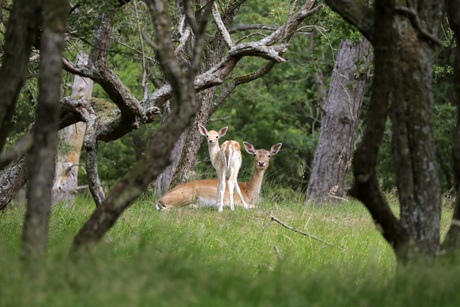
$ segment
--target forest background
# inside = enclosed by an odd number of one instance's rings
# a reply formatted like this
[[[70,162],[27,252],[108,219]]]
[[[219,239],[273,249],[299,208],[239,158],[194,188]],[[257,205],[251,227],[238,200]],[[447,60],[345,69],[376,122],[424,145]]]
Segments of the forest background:
[[[328,86],[340,42],[346,38],[358,43],[362,36],[326,6],[309,18],[308,34],[298,35],[293,39],[285,56],[289,61],[274,66],[271,72],[264,77],[238,87],[209,119],[208,128],[217,129],[226,126],[230,127],[227,137],[240,141],[249,141],[261,148],[268,148],[272,143],[283,141],[284,157],[272,163],[267,179],[287,194],[291,191],[305,193],[308,182],[319,132],[322,112],[320,102],[326,93],[318,90],[318,75],[324,85]],[[441,35],[444,44],[436,50],[434,68],[433,107],[438,168],[443,193],[449,193],[454,185],[452,163],[452,133],[456,120],[455,106],[452,102],[453,91],[451,82],[453,71],[452,67],[454,40],[445,18]],[[109,65],[138,99],[143,98],[142,86],[143,70],[139,55],[140,46],[137,19],[133,6],[128,4],[116,14],[110,52]],[[98,159],[100,180],[106,189],[114,185],[140,158],[159,122],[146,125],[112,142],[100,142]],[[241,7],[235,20],[236,24],[262,24],[277,26],[284,21],[289,12],[288,1],[250,1]],[[17,108],[8,142],[11,147],[30,127],[34,120],[35,106],[38,90],[32,61],[29,77],[18,99]],[[88,49],[87,42],[91,41],[94,19],[90,16],[79,16],[72,28],[64,54],[67,59],[75,59],[77,52]],[[395,186],[391,148],[390,124],[388,123],[379,156],[378,170],[382,187],[387,191],[393,190]],[[189,180],[199,178],[213,176],[213,170],[209,160],[206,146],[201,146],[194,173],[189,175]],[[235,70],[235,76],[250,72],[264,60],[249,56],[240,62]],[[64,72],[63,97],[70,95],[74,74]],[[245,159],[240,174],[241,181],[245,181],[251,174],[251,159]],[[93,97],[108,99],[107,94],[96,83],[92,93]],[[84,166],[79,169],[79,185],[87,184]],[[361,117],[365,119],[369,91],[366,91]],[[359,142],[363,124],[362,119],[356,132],[355,143]],[[349,171],[347,185],[351,185],[351,176]],[[3,16],[3,27],[5,27],[6,16]],[[85,151],[80,160],[85,161]]]

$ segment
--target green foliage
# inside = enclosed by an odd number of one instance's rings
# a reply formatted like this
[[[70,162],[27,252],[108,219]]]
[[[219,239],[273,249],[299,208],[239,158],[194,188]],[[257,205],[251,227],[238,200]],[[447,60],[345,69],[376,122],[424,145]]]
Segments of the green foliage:
[[[147,194],[132,206],[100,243],[75,259],[69,258],[68,252],[74,235],[94,210],[93,203],[80,197],[73,209],[65,209],[60,203],[52,209],[48,255],[38,272],[29,272],[21,264],[18,256],[24,210],[20,207],[8,210],[0,221],[0,264],[2,268],[0,294],[3,306],[185,306],[195,305],[202,306],[303,306],[307,305],[334,306],[372,305],[377,306],[433,306],[448,305],[459,300],[457,256],[438,260],[426,266],[411,266],[395,271],[395,258],[390,248],[375,228],[367,211],[358,202],[320,207],[301,207],[293,194],[277,204],[269,196],[257,209],[247,211],[239,208],[233,213],[226,208],[223,214],[217,214],[215,209],[183,209],[167,212],[156,212],[153,208],[155,199]],[[269,223],[271,214],[294,228],[332,244],[322,242],[287,229],[273,221]],[[442,216],[451,216],[450,210]]]

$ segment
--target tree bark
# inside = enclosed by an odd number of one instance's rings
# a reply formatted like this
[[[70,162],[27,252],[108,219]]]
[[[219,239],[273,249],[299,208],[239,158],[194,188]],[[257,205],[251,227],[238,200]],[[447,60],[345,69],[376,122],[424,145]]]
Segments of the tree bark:
[[[447,9],[450,26],[454,33],[456,42],[456,46],[454,68],[454,74],[453,81],[455,96],[455,101],[457,108],[457,123],[454,135],[453,157],[456,192],[457,192],[454,211],[451,224],[445,239],[442,245],[443,248],[447,250],[460,249],[460,0],[447,0]]]
[[[61,144],[61,150],[58,150],[58,155],[56,163],[55,177],[52,190],[53,196],[53,202],[65,201],[67,206],[73,203],[74,198],[78,184],[78,172],[80,155],[86,128],[85,122],[78,122],[59,131],[58,137]],[[87,78],[83,78],[77,75],[74,79],[72,90],[72,96],[76,97],[87,96],[91,96],[93,81]],[[77,65],[87,65],[88,56],[78,52],[76,61]]]
[[[142,193],[146,190],[148,186],[171,161],[170,154],[175,142],[190,123],[192,116],[198,111],[199,103],[195,99],[194,81],[198,68],[204,44],[204,32],[208,17],[211,12],[212,1],[205,6],[201,20],[194,22],[195,43],[191,65],[186,72],[182,69],[175,55],[170,30],[170,22],[167,13],[168,9],[162,0],[147,0],[154,26],[158,36],[157,49],[164,73],[173,90],[173,102],[170,114],[155,134],[140,162],[133,168],[125,178],[119,181],[74,238],[72,251],[77,252],[89,244],[98,242],[113,225],[125,209]],[[187,18],[191,18],[192,14],[188,14]]]
[[[370,43],[365,39],[358,44],[348,41],[342,41],[337,56],[336,63],[332,74],[329,92],[324,109],[325,113],[322,117],[320,135],[316,149],[312,170],[306,196],[306,204],[321,204],[343,198],[344,194],[345,176],[350,164],[351,153],[353,148],[355,130],[359,121],[359,117],[366,83],[368,78],[368,71],[371,58]]]
[[[433,56],[433,45],[439,42],[436,37],[443,8],[443,2],[431,1],[417,2],[417,7],[406,7],[392,1],[376,1],[374,11],[374,24],[372,35],[368,36],[374,45],[375,59],[374,63],[375,71],[370,106],[367,117],[367,126],[361,143],[356,151],[353,163],[355,181],[351,193],[366,205],[385,238],[392,246],[399,260],[405,261],[413,257],[424,256],[431,257],[437,254],[439,246],[440,210],[440,189],[437,174],[434,148],[432,117],[431,67]],[[377,156],[386,121],[391,96],[390,110],[393,127],[393,151],[397,181],[401,221],[394,216],[379,189],[376,174]],[[367,17],[348,19],[363,32],[369,33]],[[348,7],[342,1],[328,0],[340,14],[347,14]],[[353,1],[352,8],[360,1]]]
[[[433,104],[432,91],[433,42],[421,35],[421,30],[414,25],[413,16],[407,15],[397,7],[393,20],[395,25],[392,29],[393,40],[393,46],[398,48],[398,52],[393,53],[393,67],[388,69],[387,73],[392,74],[393,82],[392,100],[390,108],[390,117],[392,121],[392,139],[398,195],[400,206],[400,221],[403,227],[415,242],[418,250],[414,252],[420,255],[433,256],[439,251],[440,235],[441,193],[436,162],[432,105]],[[430,3],[419,4],[416,14],[426,17],[424,27],[429,28],[431,33],[436,33],[439,25],[443,5],[434,0]]]
[[[41,24],[42,8],[42,0],[15,0],[11,11],[7,27],[7,32],[5,38],[5,44],[2,64],[0,70],[0,152],[2,151],[7,137],[10,130],[11,122],[15,110],[16,102],[24,81],[32,46],[36,39]]]
[[[216,89],[209,89],[198,95],[202,103],[200,108],[196,114],[186,134],[185,142],[183,142],[182,151],[179,161],[177,161],[177,166],[169,184],[166,190],[173,188],[178,185],[186,182],[190,171],[195,167],[196,158],[202,142],[201,136],[198,131],[198,123],[205,124],[216,109],[211,107],[214,101],[213,97]]]
[[[155,184],[155,192],[158,198],[159,198],[167,192],[171,184],[172,179],[175,172],[181,156],[181,150],[184,146],[185,139],[188,133],[186,129],[180,136],[176,142],[175,142],[173,150],[171,152],[171,157],[172,161],[170,165],[157,177]]]
[[[19,190],[23,187],[27,180],[26,177],[26,156],[22,156],[16,160],[12,163],[6,167],[0,175],[0,211],[6,210],[7,206],[16,195]]]
[[[65,21],[67,16],[68,2],[57,0],[46,0],[44,8],[45,14],[44,30],[41,39],[41,53],[39,79],[39,95],[36,113],[36,119],[33,131],[34,140],[29,159],[30,166],[28,170],[27,207],[23,230],[21,250],[26,259],[30,259],[45,256],[48,234],[48,223],[51,206],[51,190],[54,172],[54,161],[57,144],[57,137],[59,114],[59,110],[62,64],[61,60],[64,43]]]

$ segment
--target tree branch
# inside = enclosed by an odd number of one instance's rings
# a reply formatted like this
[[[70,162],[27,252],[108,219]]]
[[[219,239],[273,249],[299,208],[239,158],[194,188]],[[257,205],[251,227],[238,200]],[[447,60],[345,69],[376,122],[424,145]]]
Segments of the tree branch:
[[[125,209],[142,193],[146,190],[148,186],[170,162],[170,153],[176,140],[188,126],[192,118],[199,108],[200,103],[196,101],[192,82],[194,78],[193,74],[186,76],[182,70],[175,56],[173,45],[171,40],[170,25],[167,11],[162,0],[147,0],[155,29],[161,42],[158,46],[162,46],[158,51],[167,79],[172,86],[175,103],[172,106],[171,115],[167,117],[163,125],[158,129],[148,147],[146,153],[126,177],[119,181],[74,238],[73,247],[74,252],[78,251],[89,244],[98,242],[113,225]],[[193,50],[200,51],[203,47],[198,47]],[[204,41],[199,37],[196,41]]]
[[[231,37],[223,22],[219,13],[218,8],[216,3],[214,3],[212,8],[212,12],[214,19],[215,22],[223,38],[229,49],[231,49],[234,45],[232,41]]]
[[[105,198],[105,195],[99,178],[97,162],[97,151],[98,147],[97,140],[97,128],[99,124],[99,119],[92,108],[88,108],[85,113],[84,117],[87,125],[84,140],[84,144],[86,151],[86,167],[87,175],[89,186],[90,191],[96,204],[96,206],[100,206]]]
[[[333,244],[322,239],[299,230],[292,227],[288,225],[272,215],[270,215],[270,221],[264,227],[264,229],[273,221],[277,222],[279,224],[285,228],[300,234],[304,236],[306,236],[317,241],[333,247],[337,247],[338,246],[343,249],[347,250],[348,249],[344,246],[340,244],[338,245]]]

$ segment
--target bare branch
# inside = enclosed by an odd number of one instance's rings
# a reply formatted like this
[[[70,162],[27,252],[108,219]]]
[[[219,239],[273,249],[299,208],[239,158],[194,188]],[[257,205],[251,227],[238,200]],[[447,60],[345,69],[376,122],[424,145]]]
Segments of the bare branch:
[[[92,79],[100,85],[121,111],[123,116],[131,118],[134,126],[138,127],[145,120],[144,113],[139,101],[132,94],[121,81],[117,75],[113,71],[109,69],[107,62],[107,52],[112,34],[112,24],[115,12],[110,12],[106,13],[101,13],[98,27],[96,31],[93,46],[97,46],[97,48],[93,48],[90,53],[88,65],[90,75],[88,77]]]
[[[262,30],[275,31],[277,28],[273,26],[269,26],[262,24],[248,24],[246,25],[240,25],[230,28],[228,31],[230,34],[244,31],[255,30]]]
[[[175,53],[177,55],[182,51],[185,45],[191,34],[191,29],[188,25],[183,32],[182,30],[180,33],[182,35],[180,39],[179,40],[179,44],[176,48]]]
[[[271,221],[275,221],[276,222],[282,226],[290,230],[300,234],[304,236],[306,236],[317,241],[333,247],[337,247],[337,246],[343,249],[347,250],[348,249],[344,246],[340,244],[336,245],[326,241],[322,239],[304,232],[294,228],[288,225],[272,215],[270,215]]]
[[[237,86],[247,83],[260,78],[264,76],[269,73],[276,63],[272,61],[266,64],[260,69],[250,74],[245,75],[236,77],[226,87],[215,100],[211,107],[212,109],[211,113],[213,113],[215,109],[222,104],[222,102],[226,100]]]
[[[260,41],[261,44],[269,46],[275,44],[279,39],[283,38],[283,42],[287,40],[292,36],[299,25],[299,20],[303,21],[307,17],[315,13],[322,8],[322,4],[312,9],[314,4],[314,0],[306,0],[305,2],[295,15],[291,17],[280,27],[274,32],[270,35]]]
[[[140,42],[141,52],[142,69],[143,71],[142,80],[141,84],[143,89],[143,100],[146,100],[148,96],[148,92],[147,73],[148,69],[147,68],[146,57],[144,49],[144,42],[142,38],[142,33],[139,20],[140,20],[140,18],[138,12],[137,4],[137,0],[133,0],[136,18],[136,23]]]
[[[214,1],[212,0],[205,5],[203,13],[199,21],[198,28],[194,30],[195,34],[195,43],[193,47],[193,54],[189,71],[187,75],[195,77],[196,73],[198,72],[199,66],[201,62],[201,56],[203,52],[205,43],[205,31],[208,19],[211,14]]]
[[[190,6],[190,1],[184,1],[184,6],[185,16],[188,23],[192,29],[193,32],[195,33],[199,32],[199,26],[195,18],[194,12]]]
[[[105,198],[105,195],[99,178],[97,162],[97,150],[98,146],[97,143],[99,120],[96,113],[89,104],[86,109],[82,112],[85,119],[87,125],[84,140],[84,144],[86,151],[86,165],[87,175],[89,186],[90,191],[97,206],[99,206]]]
[[[234,45],[231,38],[229,33],[224,24],[219,13],[218,8],[216,3],[214,3],[212,8],[212,12],[214,20],[225,42],[229,48],[232,48]]]

